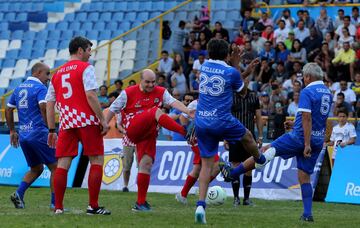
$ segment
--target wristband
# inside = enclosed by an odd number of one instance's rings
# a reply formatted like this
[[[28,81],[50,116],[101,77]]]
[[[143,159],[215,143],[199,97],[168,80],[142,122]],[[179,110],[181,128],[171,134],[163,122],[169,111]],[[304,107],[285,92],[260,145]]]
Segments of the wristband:
[[[49,131],[49,133],[56,133],[56,129],[54,128],[50,128]]]
[[[257,138],[262,140],[263,138],[264,137],[259,137]]]

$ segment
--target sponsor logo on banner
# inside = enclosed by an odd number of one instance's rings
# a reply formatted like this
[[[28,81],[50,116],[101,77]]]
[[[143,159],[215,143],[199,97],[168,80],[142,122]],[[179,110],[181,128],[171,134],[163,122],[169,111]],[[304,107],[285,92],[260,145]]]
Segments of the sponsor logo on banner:
[[[9,185],[18,185],[23,178],[25,174],[29,169],[22,150],[21,147],[16,148],[12,147],[9,143],[9,135],[0,134],[0,184]],[[32,185],[33,186],[49,187],[50,183],[50,179],[51,173],[49,169],[44,165],[44,170],[40,176],[36,180]],[[79,155],[72,160],[72,164],[68,172],[68,176],[67,187],[72,187],[80,156]],[[79,146],[79,154],[83,147]]]
[[[351,145],[343,148],[339,147],[336,155],[335,164],[333,168],[329,186],[325,202],[332,202],[351,203],[360,204],[360,171],[359,173],[360,155],[359,157],[360,146]]]

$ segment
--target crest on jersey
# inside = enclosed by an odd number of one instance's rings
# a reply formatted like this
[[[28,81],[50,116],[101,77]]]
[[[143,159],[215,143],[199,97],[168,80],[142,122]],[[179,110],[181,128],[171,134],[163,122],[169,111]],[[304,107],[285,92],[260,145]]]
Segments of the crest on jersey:
[[[118,147],[114,147],[111,151],[105,151],[104,160],[102,181],[107,185],[112,183],[117,180],[121,176],[123,168],[122,160],[120,159],[119,152],[120,154],[122,153],[122,149]]]

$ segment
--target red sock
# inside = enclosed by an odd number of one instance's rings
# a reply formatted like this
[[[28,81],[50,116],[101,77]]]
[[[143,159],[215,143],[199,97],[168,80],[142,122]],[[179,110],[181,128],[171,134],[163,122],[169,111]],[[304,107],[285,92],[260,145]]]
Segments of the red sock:
[[[217,177],[215,176],[211,176],[210,179],[209,183],[210,183]]]
[[[54,178],[54,183],[55,201],[55,209],[63,209],[63,200],[66,188],[67,182],[67,170],[62,168],[56,168]]]
[[[161,115],[158,121],[159,124],[163,127],[171,131],[173,131],[178,133],[184,136],[186,135],[186,133],[185,129],[169,116],[166,114],[162,114],[164,115]]]
[[[150,175],[148,174],[142,173],[138,173],[137,179],[138,191],[138,196],[137,203],[140,204],[140,205],[145,203],[149,184],[150,182]]]
[[[96,164],[92,164],[90,168],[89,176],[88,181],[89,201],[89,205],[93,208],[98,208],[98,199],[101,185],[103,172],[103,167],[100,165]]]
[[[198,145],[194,146],[191,146],[192,151],[196,154],[200,154],[200,151]]]
[[[181,196],[186,197],[187,197],[188,194],[191,188],[193,187],[197,180],[197,178],[193,177],[190,175],[188,175],[186,179],[186,181],[183,187],[181,192]]]

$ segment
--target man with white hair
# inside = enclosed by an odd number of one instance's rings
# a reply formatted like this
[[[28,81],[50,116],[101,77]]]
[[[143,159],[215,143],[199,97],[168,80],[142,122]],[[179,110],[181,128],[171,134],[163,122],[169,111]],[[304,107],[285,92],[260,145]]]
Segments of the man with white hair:
[[[312,200],[313,190],[310,181],[310,176],[313,172],[317,159],[323,147],[326,123],[330,110],[332,99],[331,91],[323,84],[323,73],[319,65],[315,63],[308,63],[303,67],[304,81],[306,87],[301,91],[299,100],[298,111],[296,115],[295,122],[289,121],[285,121],[285,127],[292,130],[278,138],[270,144],[262,148],[267,162],[272,160],[276,155],[286,159],[296,156],[299,182],[301,186],[302,198],[304,210],[300,220],[308,222],[313,222],[312,209]],[[261,170],[265,165],[256,164],[252,156],[243,163],[246,171],[256,168]],[[222,174],[228,179],[237,178],[234,174],[241,175],[235,169],[231,169],[229,165]]]

